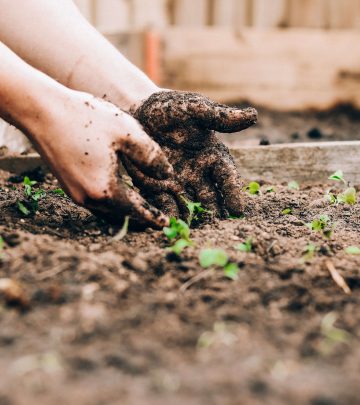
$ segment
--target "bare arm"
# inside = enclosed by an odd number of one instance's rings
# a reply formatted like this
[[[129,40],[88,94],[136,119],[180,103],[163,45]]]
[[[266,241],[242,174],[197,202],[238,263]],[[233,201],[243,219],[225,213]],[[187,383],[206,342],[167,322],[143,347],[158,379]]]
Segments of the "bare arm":
[[[0,9],[7,11],[0,13],[0,40],[13,50],[28,63],[54,78],[67,87],[77,90],[85,91],[99,97],[106,95],[106,99],[123,109],[128,110],[130,106],[137,104],[158,90],[157,86],[143,73],[132,64],[93,27],[85,19],[71,0],[0,0]]]

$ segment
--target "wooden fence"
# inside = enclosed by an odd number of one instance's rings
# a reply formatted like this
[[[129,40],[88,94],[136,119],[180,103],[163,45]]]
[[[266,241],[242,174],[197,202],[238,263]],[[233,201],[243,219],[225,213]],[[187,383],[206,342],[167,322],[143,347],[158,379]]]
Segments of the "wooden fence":
[[[269,28],[280,27],[298,27],[331,29],[360,28],[360,0],[75,0],[82,11],[93,24],[103,31],[123,31],[150,28],[162,28],[173,26],[191,27],[214,26],[230,27],[237,29],[244,27]]]

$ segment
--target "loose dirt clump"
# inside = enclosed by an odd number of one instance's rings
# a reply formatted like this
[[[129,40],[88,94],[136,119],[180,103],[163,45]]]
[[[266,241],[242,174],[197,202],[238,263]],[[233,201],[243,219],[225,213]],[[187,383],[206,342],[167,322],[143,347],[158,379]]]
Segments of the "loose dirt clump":
[[[0,279],[12,280],[26,296],[26,306],[6,300],[0,293],[0,404],[184,404],[356,404],[360,396],[359,348],[360,318],[358,309],[360,301],[360,256],[346,253],[347,246],[360,246],[360,205],[331,205],[322,199],[326,185],[300,186],[300,190],[290,189],[285,185],[274,185],[275,192],[266,193],[266,185],[261,186],[262,194],[245,197],[250,210],[244,219],[231,219],[202,224],[190,232],[195,246],[186,248],[179,258],[165,250],[169,243],[162,231],[129,232],[120,242],[114,239],[117,230],[99,221],[86,210],[77,206],[67,198],[52,192],[59,185],[48,175],[43,182],[33,187],[45,189],[46,197],[40,199],[37,212],[26,217],[18,210],[17,201],[23,194],[23,185],[3,180],[0,185],[0,234],[3,239],[0,267]],[[199,277],[203,271],[198,260],[200,250],[207,247],[223,248],[240,269],[236,282],[228,279],[220,268]],[[325,214],[333,227],[330,239],[304,225]],[[351,290],[349,295],[333,280],[328,267],[329,261]],[[251,252],[241,252],[233,247],[251,238]],[[309,255],[308,245],[317,246]],[[181,288],[189,279],[188,288]]]

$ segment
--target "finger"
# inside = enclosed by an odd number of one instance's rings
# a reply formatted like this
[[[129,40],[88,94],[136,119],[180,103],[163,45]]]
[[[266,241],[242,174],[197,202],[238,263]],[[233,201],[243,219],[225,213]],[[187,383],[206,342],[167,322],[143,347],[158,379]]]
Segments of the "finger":
[[[244,205],[241,197],[243,186],[243,182],[230,154],[228,156],[224,156],[213,164],[211,170],[212,176],[217,186],[223,197],[225,208],[229,211],[230,215],[239,216],[244,212]]]
[[[110,190],[104,198],[95,200],[89,198],[86,200],[84,205],[97,215],[105,219],[111,223],[120,223],[127,214],[133,220],[140,224],[157,228],[161,228],[169,224],[169,218],[156,208],[150,204],[141,196],[137,192],[121,182],[121,180],[117,180],[110,188]]]
[[[201,203],[202,207],[212,212],[215,217],[221,216],[221,208],[217,198],[219,198],[218,193],[215,189],[214,184],[210,185],[206,179],[203,179],[203,181],[196,185],[197,201]]]
[[[178,218],[179,216],[179,209],[176,202],[174,197],[170,194],[163,192],[157,195],[154,195],[148,198],[149,202],[153,205],[159,209],[161,209],[162,212],[169,217],[173,217]]]
[[[241,131],[255,124],[256,124],[258,116],[256,109],[252,108],[241,109],[239,108],[233,107],[206,101],[208,102],[204,102],[204,108],[199,110],[198,117],[201,121],[202,125],[205,129],[213,130],[224,133],[231,133]]]
[[[116,149],[122,152],[132,161],[146,173],[153,177],[161,179],[167,178],[173,175],[173,168],[158,144],[147,135],[138,125],[134,119],[134,127],[131,133],[124,134],[119,136],[118,140],[115,144]]]

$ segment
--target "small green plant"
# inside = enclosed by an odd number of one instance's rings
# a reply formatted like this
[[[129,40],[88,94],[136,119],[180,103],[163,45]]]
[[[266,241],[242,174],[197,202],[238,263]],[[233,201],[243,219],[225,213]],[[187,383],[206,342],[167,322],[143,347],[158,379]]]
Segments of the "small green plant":
[[[249,238],[243,243],[241,243],[235,246],[235,249],[240,251],[243,252],[252,252],[253,248],[252,244],[252,240],[253,239]]]
[[[243,214],[239,216],[230,215],[226,218],[228,219],[233,220],[240,220],[245,218],[244,214]]]
[[[335,224],[331,224],[330,218],[326,215],[320,215],[319,218],[315,219],[310,223],[307,223],[306,226],[313,231],[317,232],[322,233],[323,236],[329,239],[331,238],[333,231],[335,227]]]
[[[299,190],[300,187],[299,186],[298,182],[294,181],[290,181],[288,184],[288,188],[291,189],[295,190]]]
[[[348,246],[345,250],[346,253],[352,255],[360,255],[360,248],[356,246]]]
[[[67,196],[65,192],[60,188],[56,188],[58,189],[52,190],[52,193],[56,194],[62,197],[66,197]]]
[[[344,192],[339,194],[337,197],[337,202],[346,204],[353,205],[356,203],[356,191],[354,187],[348,187]]]
[[[248,192],[249,194],[254,195],[259,195],[261,192],[260,188],[260,184],[257,182],[250,182],[246,188],[245,188]]]
[[[227,253],[222,249],[215,249],[207,248],[200,251],[199,257],[199,262],[202,267],[206,269],[212,266],[222,267],[225,276],[233,280],[237,280],[238,276],[239,269],[236,263],[230,262]]]
[[[34,213],[38,210],[38,205],[40,200],[46,196],[46,192],[42,189],[35,189],[32,187],[38,183],[32,180],[26,175],[23,182],[24,188],[24,193],[25,199],[20,201],[20,200],[17,201],[17,205],[18,209],[23,215],[28,216]]]
[[[167,248],[170,252],[171,251],[179,256],[186,247],[194,245],[190,238],[190,229],[188,224],[182,220],[171,217],[170,220],[170,227],[164,227],[163,230],[164,233],[169,240],[173,242],[173,245]]]
[[[342,170],[338,170],[327,178],[330,180],[339,181],[344,183],[345,185],[346,183],[346,181],[344,179],[343,172]]]
[[[189,200],[183,196],[181,196],[182,200],[184,201],[189,212],[189,217],[188,215],[187,222],[190,227],[194,219],[195,220],[199,220],[201,216],[205,213],[209,213],[212,212],[203,208],[200,202],[193,202]]]
[[[310,243],[308,244],[307,244],[303,252],[303,254],[301,260],[303,263],[312,259],[316,253],[318,249],[316,245],[311,243]]]
[[[271,193],[276,191],[275,187],[273,186],[268,186],[265,191],[267,193]]]
[[[288,207],[286,208],[281,211],[281,215],[288,215],[292,213],[292,208]]]

